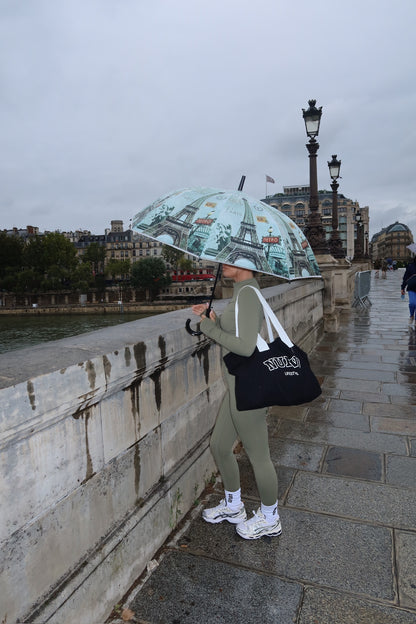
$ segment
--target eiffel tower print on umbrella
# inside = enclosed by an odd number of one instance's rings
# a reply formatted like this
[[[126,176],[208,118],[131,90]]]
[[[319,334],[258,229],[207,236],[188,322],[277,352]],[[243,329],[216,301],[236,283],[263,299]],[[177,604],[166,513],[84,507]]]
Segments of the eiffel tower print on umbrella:
[[[208,261],[228,264],[280,277],[289,280],[316,277],[320,277],[319,268],[312,250],[304,234],[294,222],[276,209],[247,195],[242,191],[245,177],[243,175],[238,191],[221,190],[209,187],[180,189],[165,195],[146,208],[138,212],[133,221],[132,228],[141,234],[178,249],[199,259]]]

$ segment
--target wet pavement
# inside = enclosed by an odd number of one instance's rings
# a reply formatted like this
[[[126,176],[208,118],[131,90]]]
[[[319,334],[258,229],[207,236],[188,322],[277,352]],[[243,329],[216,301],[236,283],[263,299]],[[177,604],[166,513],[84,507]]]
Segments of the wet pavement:
[[[323,395],[307,406],[270,410],[270,447],[279,478],[279,506],[283,529],[281,537],[247,541],[240,538],[231,524],[209,525],[201,520],[202,505],[210,506],[220,501],[222,490],[219,481],[187,518],[149,567],[154,569],[142,579],[122,605],[135,613],[135,622],[163,624],[258,622],[264,624],[416,624],[416,330],[408,325],[408,304],[400,299],[401,270],[387,274],[387,279],[372,279],[370,297],[372,307],[343,312],[339,333],[326,335],[311,355],[311,363],[322,383]],[[243,496],[249,513],[260,505],[249,463],[242,450],[239,455]]]

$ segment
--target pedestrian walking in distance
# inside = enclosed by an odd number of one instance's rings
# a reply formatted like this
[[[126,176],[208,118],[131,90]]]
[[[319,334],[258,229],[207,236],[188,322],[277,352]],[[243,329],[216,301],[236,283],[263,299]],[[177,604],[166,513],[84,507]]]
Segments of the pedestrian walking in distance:
[[[409,326],[416,322],[416,257],[414,257],[412,261],[407,265],[406,270],[404,274],[403,279],[401,286],[401,294],[404,295],[406,289],[409,297],[409,311],[410,315],[409,320]]]

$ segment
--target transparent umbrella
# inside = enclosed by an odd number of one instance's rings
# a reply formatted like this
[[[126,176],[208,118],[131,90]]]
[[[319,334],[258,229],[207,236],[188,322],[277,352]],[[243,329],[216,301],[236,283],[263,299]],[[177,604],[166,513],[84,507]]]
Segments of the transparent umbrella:
[[[303,232],[292,220],[277,209],[247,195],[241,190],[244,183],[244,175],[237,191],[216,189],[211,187],[185,188],[168,193],[137,213],[132,222],[133,229],[141,234],[180,250],[199,259],[222,264],[223,263],[280,277],[287,280],[320,277],[319,268],[312,250]]]

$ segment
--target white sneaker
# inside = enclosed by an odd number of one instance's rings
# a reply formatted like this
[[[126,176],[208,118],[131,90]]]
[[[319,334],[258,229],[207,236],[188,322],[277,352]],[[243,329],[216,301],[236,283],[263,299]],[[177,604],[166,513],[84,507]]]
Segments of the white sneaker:
[[[225,520],[233,524],[238,524],[244,521],[247,517],[246,511],[243,502],[240,506],[237,511],[229,509],[226,504],[225,499],[222,499],[216,507],[204,509],[202,513],[202,517],[206,522],[213,523],[219,523]]]
[[[245,539],[257,539],[263,536],[278,536],[282,533],[282,529],[280,519],[278,519],[272,524],[267,523],[265,516],[259,507],[258,512],[253,512],[253,516],[252,518],[237,525],[236,530],[241,537]]]

